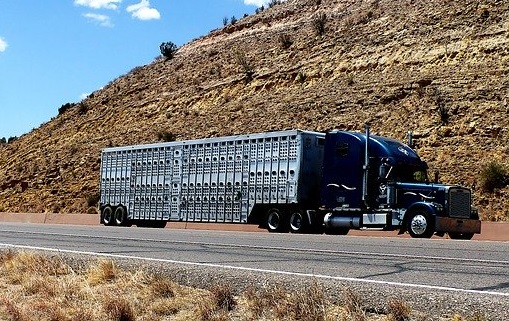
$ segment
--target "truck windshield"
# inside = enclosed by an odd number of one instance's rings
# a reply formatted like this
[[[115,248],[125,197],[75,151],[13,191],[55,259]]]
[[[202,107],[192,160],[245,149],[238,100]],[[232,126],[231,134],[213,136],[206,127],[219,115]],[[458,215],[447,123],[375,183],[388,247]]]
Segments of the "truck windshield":
[[[392,179],[399,182],[420,183],[428,181],[427,172],[425,168],[416,167],[400,166],[395,166],[393,172]]]

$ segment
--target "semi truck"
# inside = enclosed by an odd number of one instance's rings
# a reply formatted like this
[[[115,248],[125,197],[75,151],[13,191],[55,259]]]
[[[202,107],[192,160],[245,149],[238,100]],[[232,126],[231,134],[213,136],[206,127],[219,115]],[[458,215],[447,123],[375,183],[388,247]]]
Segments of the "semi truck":
[[[257,224],[271,232],[347,234],[351,229],[376,230],[397,230],[416,238],[429,238],[434,235],[443,236],[447,233],[451,239],[470,239],[482,230],[477,210],[472,207],[471,190],[462,186],[442,184],[428,179],[428,166],[409,145],[393,139],[370,134],[369,125],[365,132],[333,131],[325,133],[300,130],[288,130],[222,137],[108,148],[101,150],[99,219],[103,225],[151,227],[164,227],[172,221],[243,224]]]

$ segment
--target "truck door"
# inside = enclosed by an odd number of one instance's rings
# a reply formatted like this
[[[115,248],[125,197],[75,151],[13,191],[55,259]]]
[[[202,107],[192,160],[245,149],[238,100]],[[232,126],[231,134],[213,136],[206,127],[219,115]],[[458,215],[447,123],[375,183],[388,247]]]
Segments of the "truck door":
[[[364,140],[362,136],[356,133],[342,132],[334,132],[326,134],[326,139],[324,155],[322,189],[322,203],[325,207],[330,209],[339,207],[350,208],[358,208],[362,207],[362,186],[363,174],[364,152]]]

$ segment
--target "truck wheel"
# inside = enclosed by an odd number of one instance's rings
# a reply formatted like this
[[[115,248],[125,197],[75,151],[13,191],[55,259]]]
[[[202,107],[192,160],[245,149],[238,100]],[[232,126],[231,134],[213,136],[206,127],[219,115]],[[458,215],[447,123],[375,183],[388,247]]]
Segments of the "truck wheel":
[[[409,233],[412,238],[430,238],[434,233],[433,223],[430,215],[426,211],[422,210],[418,210],[412,213],[411,212],[407,222],[407,229]]]
[[[286,221],[285,216],[277,209],[270,209],[267,214],[266,224],[268,232],[275,232],[280,233],[289,231],[288,230],[288,225]]]
[[[102,213],[102,219],[103,223],[105,226],[109,226],[113,225],[114,221],[113,212],[112,208],[109,206],[107,206],[103,208]]]
[[[127,212],[124,206],[118,206],[115,211],[114,215],[115,225],[120,226],[127,226],[128,219],[127,218]]]
[[[472,239],[474,235],[474,233],[462,233],[448,232],[448,234],[451,239],[468,240]]]
[[[305,219],[301,211],[296,211],[291,214],[289,224],[291,233],[303,233],[307,231],[308,227],[307,221]]]

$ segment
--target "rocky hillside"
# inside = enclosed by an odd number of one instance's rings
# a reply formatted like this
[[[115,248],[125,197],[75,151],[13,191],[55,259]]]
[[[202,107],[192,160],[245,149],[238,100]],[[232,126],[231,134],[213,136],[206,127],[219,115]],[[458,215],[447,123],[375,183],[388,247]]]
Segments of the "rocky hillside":
[[[509,86],[509,2],[494,0],[433,0],[423,1],[401,0],[290,0],[209,34],[180,48],[173,60],[159,58],[149,65],[138,67],[113,81],[81,102],[16,141],[0,148],[0,211],[21,212],[95,212],[93,205],[98,192],[100,149],[106,147],[159,141],[162,133],[172,133],[178,140],[294,128],[323,131],[333,129],[362,130],[365,123],[370,123],[374,132],[404,140],[408,130],[414,131],[415,147],[431,168],[441,171],[441,181],[475,187],[475,201],[484,219],[505,220],[509,218],[509,188],[489,193],[480,190],[481,169],[489,162],[495,160],[504,166],[508,164],[509,121],[507,117]]]

